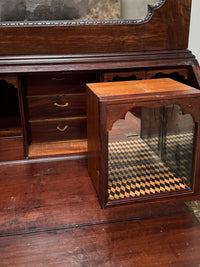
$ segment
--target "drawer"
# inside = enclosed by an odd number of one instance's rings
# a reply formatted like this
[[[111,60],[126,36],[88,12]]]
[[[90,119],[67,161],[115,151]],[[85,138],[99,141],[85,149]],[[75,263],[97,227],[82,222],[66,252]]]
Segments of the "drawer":
[[[27,75],[24,79],[23,86],[25,90],[25,94],[30,96],[35,95],[39,95],[62,94],[81,93],[85,92],[85,84],[89,82],[95,82],[96,78],[96,74],[95,74],[91,72],[81,73],[73,72],[75,73],[51,74],[47,74]]]
[[[26,98],[27,102],[27,107],[29,120],[40,119],[56,118],[58,117],[85,116],[86,114],[86,95],[84,94],[82,95],[60,96],[46,96],[28,97]]]
[[[46,141],[70,140],[85,139],[87,135],[86,130],[86,117],[82,117],[84,118],[69,118],[54,120],[50,120],[30,121],[29,124],[29,132],[31,137],[30,141],[34,142],[35,141],[39,142]]]
[[[116,72],[112,72],[104,73],[103,77],[103,81],[105,82],[118,81],[135,80],[136,79],[138,80],[145,79],[145,72],[143,71],[118,71]]]

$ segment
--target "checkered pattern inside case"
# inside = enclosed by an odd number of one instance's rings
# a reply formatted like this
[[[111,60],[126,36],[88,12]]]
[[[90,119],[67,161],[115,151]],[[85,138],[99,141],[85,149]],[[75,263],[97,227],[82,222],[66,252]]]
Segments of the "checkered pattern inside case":
[[[108,200],[114,200],[135,197],[139,197],[167,192],[171,192],[189,189],[186,183],[187,178],[183,176],[179,177],[175,172],[171,171],[169,167],[164,163],[158,157],[142,139],[138,137],[137,139],[121,142],[109,143],[108,180]],[[188,139],[191,144],[191,136]],[[171,137],[168,142],[173,138]]]

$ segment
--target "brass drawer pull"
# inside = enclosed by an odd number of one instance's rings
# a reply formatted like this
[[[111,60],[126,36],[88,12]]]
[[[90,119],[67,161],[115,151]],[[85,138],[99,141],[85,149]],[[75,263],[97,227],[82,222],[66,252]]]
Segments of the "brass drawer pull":
[[[57,126],[57,130],[58,130],[62,132],[66,131],[68,127],[69,126],[65,125],[64,128],[59,128],[61,127]]]
[[[69,103],[67,102],[64,104],[62,104],[54,103],[54,106],[60,107],[65,108],[63,107],[68,107],[69,105]]]

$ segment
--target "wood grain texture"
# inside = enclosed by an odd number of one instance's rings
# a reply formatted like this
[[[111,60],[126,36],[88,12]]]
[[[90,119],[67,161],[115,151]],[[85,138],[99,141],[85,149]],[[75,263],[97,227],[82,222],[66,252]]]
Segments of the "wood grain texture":
[[[150,80],[152,79],[143,80],[115,82],[99,83],[87,84],[87,85],[99,99],[101,101],[108,101],[112,102],[112,98],[115,101],[116,98],[127,101],[127,97],[131,101],[137,102],[140,98],[139,102],[147,96],[151,101],[151,94],[153,99],[157,99],[157,94],[159,95],[159,99],[166,98],[174,98],[175,94],[177,98],[181,98],[190,95],[194,94],[194,96],[199,96],[200,94],[199,90],[187,85],[180,83],[168,78],[162,79],[156,79]]]
[[[188,39],[190,15],[190,10],[191,0],[167,0],[165,4],[160,8],[154,11],[154,15],[151,20],[147,23],[139,25],[104,25],[72,26],[32,27],[0,27],[0,49],[2,55],[54,54],[94,53],[140,51],[178,49],[186,49],[188,44]]]
[[[124,221],[137,220],[177,214],[187,214],[191,211],[186,209],[182,200],[174,200],[166,201],[139,203],[132,205],[121,206],[105,209],[101,209],[92,183],[87,171],[87,159],[81,159],[77,160],[69,160],[49,161],[21,164],[0,165],[0,236],[28,233],[43,232],[55,228],[71,228],[93,224],[111,223],[117,221]],[[182,198],[187,200],[187,197]]]
[[[100,122],[99,113],[99,108],[98,101],[94,94],[89,90],[87,90],[87,140],[89,137],[90,141],[89,143],[88,141],[88,171],[90,175],[90,177],[92,177],[93,184],[98,195],[100,194],[100,176],[99,172],[100,168],[100,164],[99,157],[101,148],[100,145],[99,133],[100,131],[99,120]]]
[[[85,139],[87,135],[86,128],[87,128],[86,117],[82,116],[84,117],[75,117],[59,118],[40,120],[33,120],[29,121],[29,129],[30,141],[38,142],[55,141],[68,140]]]
[[[127,52],[99,53],[91,54],[93,53],[85,54],[69,54],[44,55],[40,55],[0,56],[0,69],[1,73],[28,73],[32,72],[39,73],[37,72],[74,71],[86,71],[88,70],[93,71],[93,76],[95,70],[112,70],[134,68],[149,68],[156,67],[160,68],[162,67],[167,68],[171,67],[174,68],[186,66],[187,68],[192,65],[199,66],[193,54],[186,49],[180,49],[178,50],[168,50]],[[47,80],[39,79],[35,79],[33,74],[32,80],[29,76],[28,82],[30,89],[30,94],[38,94],[42,88],[47,91],[53,89],[55,93],[55,86],[54,89],[49,85],[54,84]],[[42,84],[41,88],[37,90],[38,84]],[[56,87],[57,88],[64,85],[61,81],[59,86]],[[62,91],[63,87],[61,87],[61,92]],[[88,79],[84,81],[87,82]]]
[[[200,91],[192,87],[168,78],[166,79],[152,79],[117,82],[97,83],[87,84],[88,89],[87,96],[87,102],[88,110],[87,114],[89,123],[88,126],[88,147],[89,163],[88,165],[89,173],[93,181],[98,181],[99,188],[96,190],[98,195],[101,206],[104,208],[110,205],[117,205],[119,204],[139,201],[145,199],[168,197],[177,197],[182,194],[187,194],[192,195],[200,193],[199,188],[199,182],[200,170],[198,166],[200,150],[199,146],[200,142],[199,130],[200,116]],[[196,125],[196,129],[194,134],[195,138],[193,153],[192,178],[192,190],[189,192],[183,192],[177,191],[161,195],[161,194],[136,198],[133,197],[110,201],[108,199],[108,135],[116,121],[121,119],[125,119],[127,113],[135,108],[147,107],[150,108],[159,108],[168,105],[179,105],[183,114],[191,114]],[[98,113],[95,120],[92,110],[94,110]],[[96,131],[90,129],[101,129]]]
[[[24,159],[24,152],[23,141],[23,137],[21,136],[13,136],[15,137],[10,137],[0,138],[0,161],[5,161],[20,160]]]
[[[198,266],[200,262],[199,248],[200,244],[200,224],[190,210],[184,203],[184,199],[129,205],[109,208],[105,210],[100,209],[92,183],[87,173],[87,160],[40,162],[0,166],[0,256],[1,266],[99,266],[150,266],[151,262],[155,266]]]
[[[55,95],[83,93],[85,92],[85,83],[91,81],[95,82],[96,76],[94,72],[76,72],[76,73],[71,71],[67,72],[55,72],[56,67],[54,67],[54,72],[50,73],[43,73],[45,74],[35,72],[31,74],[24,73],[21,78],[23,82],[24,94],[28,96],[47,95]]]
[[[87,146],[87,140],[82,139],[84,140],[77,140],[49,142],[33,142],[29,144],[28,151],[28,157],[29,159],[38,158],[48,157],[67,156],[71,156],[78,155],[87,154],[88,151]]]
[[[85,93],[81,95],[78,94],[74,95],[60,95],[62,96],[49,95],[33,97],[27,97],[26,100],[28,115],[29,120],[40,119],[56,118],[67,117],[86,116],[86,98]]]
[[[199,248],[200,242],[200,226],[196,219],[191,215],[185,216],[181,215],[177,216],[146,220],[142,221],[122,222],[82,227],[74,229],[59,230],[32,236],[25,236],[0,238],[1,245],[0,252],[1,250],[0,258],[2,266],[11,266],[14,262],[16,266],[69,266],[71,267],[78,266],[155,266],[160,267],[177,266],[198,266],[200,262]]]

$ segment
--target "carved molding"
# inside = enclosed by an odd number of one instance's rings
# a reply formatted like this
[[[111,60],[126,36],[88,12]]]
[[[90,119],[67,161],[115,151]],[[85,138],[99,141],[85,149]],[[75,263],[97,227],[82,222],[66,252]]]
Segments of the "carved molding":
[[[46,26],[44,27],[51,26],[72,26],[93,25],[116,25],[137,24],[142,24],[146,23],[151,19],[153,15],[155,10],[161,7],[167,0],[159,0],[159,2],[153,5],[148,5],[148,11],[147,16],[141,19],[131,19],[125,20],[127,19],[121,20],[97,20],[92,21],[72,20],[57,20],[55,21],[51,20],[47,21],[10,21],[0,22],[0,27],[32,27],[36,26],[39,27]]]

